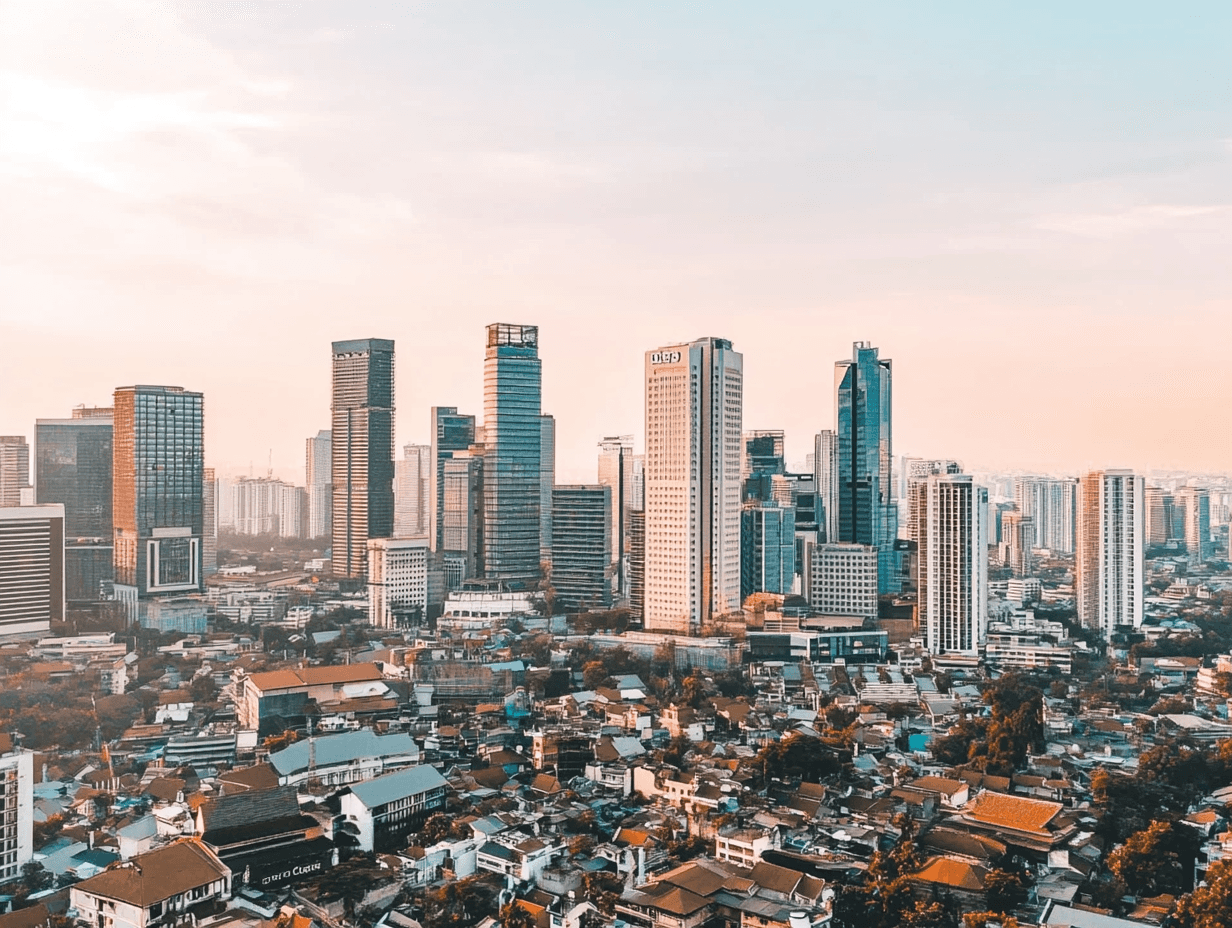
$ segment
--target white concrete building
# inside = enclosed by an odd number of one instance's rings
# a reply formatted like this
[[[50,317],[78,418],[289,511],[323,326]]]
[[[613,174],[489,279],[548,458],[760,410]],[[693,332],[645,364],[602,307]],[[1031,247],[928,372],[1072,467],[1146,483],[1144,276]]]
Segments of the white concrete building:
[[[988,552],[982,510],[987,505],[988,489],[976,485],[969,475],[940,474],[930,476],[919,486],[922,520],[919,538],[919,625],[924,634],[926,647],[932,654],[955,653],[974,656],[985,637],[988,617]]]
[[[40,634],[49,631],[51,621],[63,621],[65,606],[65,545],[64,532],[65,512],[63,504],[46,504],[35,506],[0,507],[0,636]]]
[[[740,544],[743,359],[727,340],[707,337],[693,342],[654,349],[645,353],[645,604],[644,625],[647,630],[689,633],[723,615],[740,610],[741,555]]]
[[[1098,630],[1107,638],[1121,629],[1135,629],[1142,625],[1144,613],[1144,595],[1145,486],[1143,478],[1127,470],[1092,471],[1081,479],[1079,487],[1079,523],[1075,569],[1075,588],[1079,620],[1087,627]]]
[[[339,794],[341,827],[357,839],[360,849],[367,852],[377,850],[388,851],[404,846],[405,837],[417,828],[430,813],[444,808],[448,782],[430,765],[418,765],[344,788]]]
[[[368,543],[368,595],[372,625],[394,629],[399,623],[399,617],[427,607],[429,544],[427,534],[412,538],[384,538],[370,539]]]
[[[407,444],[404,448],[404,458],[396,463],[396,474],[394,536],[400,538],[427,535],[430,528],[429,509],[430,501],[429,496],[430,482],[433,478],[432,450],[430,445]]]
[[[33,858],[33,787],[34,781],[33,752],[14,748],[10,736],[0,734],[0,810],[0,873],[0,883],[19,878],[23,865]]]
[[[810,544],[806,545],[803,569],[803,592],[810,606],[818,613],[829,616],[856,616],[875,619],[878,614],[878,551],[870,546],[851,544]]]

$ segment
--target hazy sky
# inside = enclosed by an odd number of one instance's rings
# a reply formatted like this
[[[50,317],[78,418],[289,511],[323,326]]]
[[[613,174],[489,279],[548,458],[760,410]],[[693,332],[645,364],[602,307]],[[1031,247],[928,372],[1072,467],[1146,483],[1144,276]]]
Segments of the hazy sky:
[[[0,0],[0,434],[33,432],[33,419],[66,415],[75,403],[104,404],[117,384],[170,383],[205,392],[207,459],[222,468],[265,464],[301,480],[304,438],[328,424],[329,342],[375,336],[397,340],[399,442],[426,441],[431,404],[482,413],[483,325],[496,320],[540,325],[545,410],[557,416],[559,480],[594,481],[595,441],[612,433],[642,433],[642,351],[708,334],[730,338],[745,355],[745,428],[786,428],[790,459],[803,460],[815,431],[833,423],[833,363],[858,339],[872,340],[895,365],[895,452],[955,457],[973,464],[1063,470],[1096,465],[1231,471],[1232,326],[1232,4],[1214,3],[830,3],[326,2],[115,0]]]

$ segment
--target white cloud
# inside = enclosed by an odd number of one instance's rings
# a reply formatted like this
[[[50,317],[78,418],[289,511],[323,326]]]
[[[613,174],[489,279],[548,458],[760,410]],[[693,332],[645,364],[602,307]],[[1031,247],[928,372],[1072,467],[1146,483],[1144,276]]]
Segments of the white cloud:
[[[1138,206],[1118,211],[1079,213],[1060,213],[1043,216],[1036,221],[1036,228],[1091,238],[1113,238],[1159,231],[1179,231],[1195,226],[1195,220],[1215,219],[1221,222],[1232,216],[1232,205],[1210,205],[1204,206],[1157,204]]]

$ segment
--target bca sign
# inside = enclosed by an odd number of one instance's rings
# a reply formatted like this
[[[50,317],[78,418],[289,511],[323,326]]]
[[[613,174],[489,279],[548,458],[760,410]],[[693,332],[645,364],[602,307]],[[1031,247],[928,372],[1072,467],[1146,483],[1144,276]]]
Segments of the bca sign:
[[[668,352],[655,352],[651,354],[650,359],[652,364],[666,364],[679,362],[682,354],[678,351],[670,351]]]

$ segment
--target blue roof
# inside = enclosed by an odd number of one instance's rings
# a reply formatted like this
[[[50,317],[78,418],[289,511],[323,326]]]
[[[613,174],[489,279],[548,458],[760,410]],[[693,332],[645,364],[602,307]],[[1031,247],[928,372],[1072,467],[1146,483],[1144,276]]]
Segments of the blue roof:
[[[419,750],[412,737],[404,733],[378,735],[369,728],[355,731],[314,738],[315,763],[316,767],[328,767],[347,763],[364,758],[403,755],[418,756]],[[305,739],[292,744],[282,750],[270,755],[269,761],[280,777],[308,770],[310,763],[310,739]]]
[[[381,776],[352,786],[351,791],[367,808],[371,809],[438,788],[447,786],[447,780],[431,765],[417,765],[403,770]]]

